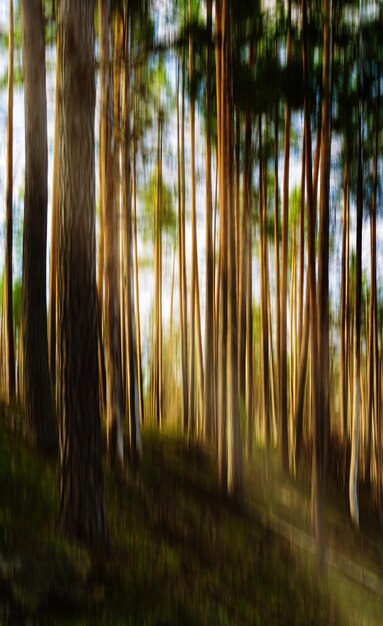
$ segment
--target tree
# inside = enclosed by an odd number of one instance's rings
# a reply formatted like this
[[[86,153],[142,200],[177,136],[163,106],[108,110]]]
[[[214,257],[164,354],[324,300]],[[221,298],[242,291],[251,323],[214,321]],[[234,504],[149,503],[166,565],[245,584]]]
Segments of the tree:
[[[304,81],[304,108],[305,130],[306,175],[307,195],[308,235],[308,275],[310,306],[310,315],[311,319],[310,328],[311,376],[313,415],[313,454],[312,463],[313,469],[312,492],[312,499],[314,506],[314,525],[316,544],[316,557],[319,570],[323,572],[325,565],[325,550],[323,520],[323,503],[322,484],[319,476],[318,476],[321,452],[319,439],[320,423],[318,388],[317,384],[319,372],[318,365],[317,307],[316,302],[315,248],[315,219],[314,190],[312,176],[312,153],[310,107],[310,96],[309,85],[310,77],[308,47],[307,20],[307,5],[306,0],[302,0],[303,31],[302,46]]]
[[[319,409],[321,420],[321,429],[319,436],[321,462],[319,479],[323,481],[324,445],[324,437],[329,435],[329,407],[328,403],[329,385],[329,369],[330,365],[329,358],[329,216],[330,194],[330,165],[331,143],[331,75],[330,71],[331,65],[331,0],[323,0],[324,25],[322,95],[322,131],[320,164],[320,219],[318,265],[318,318],[319,326],[318,330],[319,350],[320,392],[320,405]]]
[[[207,0],[206,8],[207,16],[208,43],[206,49],[206,302],[205,325],[205,369],[204,392],[204,423],[205,435],[210,442],[214,438],[215,423],[214,400],[215,393],[214,376],[214,271],[212,225],[211,169],[212,112],[211,93],[211,42],[212,16],[212,0]]]
[[[218,128],[219,194],[220,202],[220,251],[221,273],[219,329],[218,418],[218,464],[220,488],[237,498],[241,496],[243,476],[241,435],[239,417],[238,368],[238,351],[236,282],[235,233],[234,224],[234,184],[233,161],[233,86],[231,47],[231,5],[225,0],[216,0],[217,36],[216,53]]]
[[[289,172],[290,150],[291,108],[289,100],[287,100],[285,110],[284,154],[284,167],[282,208],[283,214],[282,247],[282,269],[281,314],[279,380],[280,420],[281,444],[281,460],[282,468],[285,473],[289,472],[288,426],[287,421],[288,416],[287,397],[287,290],[288,256],[288,238],[289,206]],[[292,53],[291,18],[291,0],[288,0],[287,31],[287,64],[291,62]]]
[[[196,204],[195,157],[195,106],[193,88],[194,71],[193,54],[193,38],[192,31],[190,31],[189,38],[189,76],[190,98],[190,135],[191,157],[191,193],[192,215],[192,252],[191,275],[190,316],[190,374],[189,397],[189,430],[191,434],[198,433],[198,426],[196,418],[196,414],[202,417],[203,413],[204,380],[202,354],[201,324],[200,315],[198,262],[197,239]],[[195,408],[195,364],[196,356],[198,363],[198,414]],[[189,0],[189,19],[191,24],[192,18],[192,0]]]
[[[59,140],[58,113],[59,99],[59,62],[58,64],[59,52],[58,45],[59,41],[57,36],[56,49],[56,82],[55,105],[54,142],[53,169],[52,192],[51,240],[50,257],[49,305],[49,320],[48,324],[49,342],[49,360],[52,385],[54,392],[56,385],[56,345],[57,341],[56,337],[57,323],[57,274],[58,270],[57,266],[58,244],[58,205],[59,201],[58,194],[59,162],[58,164]]]
[[[8,81],[8,105],[7,128],[6,186],[6,240],[5,261],[4,284],[4,300],[5,352],[6,384],[6,392],[9,400],[12,400],[15,394],[15,354],[14,339],[13,316],[13,307],[12,292],[13,286],[12,275],[13,223],[13,212],[12,208],[13,200],[13,92],[14,70],[14,21],[13,0],[9,0],[9,58]]]
[[[58,402],[60,422],[60,460],[61,464],[60,509],[61,526],[68,535],[91,545],[106,543],[107,535],[103,499],[103,482],[101,460],[97,352],[97,301],[96,284],[94,126],[95,105],[94,2],[79,3],[75,0],[60,0],[60,42],[60,78],[61,94],[59,110],[60,142],[59,152],[60,166],[59,186],[60,208],[59,236],[58,379]]]
[[[131,186],[131,156],[130,143],[131,139],[130,120],[131,105],[130,88],[130,38],[129,34],[130,16],[129,5],[125,7],[123,39],[124,43],[123,55],[125,64],[123,104],[123,118],[122,123],[123,133],[123,157],[122,161],[123,173],[123,198],[124,234],[123,238],[125,257],[125,280],[124,289],[125,299],[126,325],[127,379],[128,411],[130,423],[130,447],[132,468],[136,467],[142,456],[142,449],[140,423],[139,396],[139,387],[137,342],[134,295],[133,270],[133,240]]]
[[[107,431],[108,461],[113,471],[122,471],[124,463],[123,435],[122,430],[122,409],[120,329],[118,221],[116,202],[115,178],[119,184],[119,177],[116,177],[115,160],[119,158],[118,143],[116,144],[114,133],[113,104],[113,82],[112,69],[109,61],[110,55],[109,44],[110,28],[110,0],[100,0],[99,5],[101,77],[100,76],[101,91],[100,154],[102,171],[101,180],[102,211],[104,236],[105,334],[106,353]]]
[[[28,434],[31,441],[43,453],[52,453],[57,447],[57,432],[53,408],[48,360],[46,293],[47,194],[47,128],[44,24],[41,0],[23,0],[21,4],[25,116],[25,149],[26,153],[23,246],[23,335],[25,403]]]

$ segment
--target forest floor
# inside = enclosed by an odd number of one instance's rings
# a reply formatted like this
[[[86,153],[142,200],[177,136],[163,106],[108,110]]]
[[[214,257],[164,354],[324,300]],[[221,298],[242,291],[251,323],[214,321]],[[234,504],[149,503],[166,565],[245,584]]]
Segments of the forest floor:
[[[0,404],[0,624],[72,624],[223,625],[352,625],[374,626],[382,623],[383,599],[377,587],[382,571],[382,542],[372,524],[362,519],[360,534],[352,530],[345,510],[329,489],[326,522],[329,564],[327,578],[318,579],[315,569],[309,521],[309,481],[305,475],[297,482],[281,479],[275,458],[268,458],[266,476],[264,452],[256,449],[254,463],[247,465],[244,502],[240,506],[218,498],[216,466],[212,454],[199,445],[187,442],[179,436],[147,428],[143,432],[144,457],[139,472],[118,483],[105,472],[105,500],[110,538],[109,551],[94,553],[65,539],[58,529],[58,464],[42,460],[25,444],[18,421],[8,418]]]

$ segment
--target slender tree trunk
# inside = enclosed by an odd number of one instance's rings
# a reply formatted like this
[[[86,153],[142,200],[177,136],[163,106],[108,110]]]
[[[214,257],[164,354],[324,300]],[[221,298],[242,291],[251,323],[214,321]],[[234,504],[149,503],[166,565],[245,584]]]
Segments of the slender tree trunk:
[[[287,286],[288,260],[288,232],[289,210],[289,170],[290,148],[291,108],[287,100],[285,111],[284,157],[283,207],[282,257],[282,303],[281,307],[280,354],[280,416],[281,448],[281,462],[283,471],[288,475],[289,469],[288,426],[287,371]],[[287,63],[291,63],[292,53],[291,30],[291,0],[288,0],[287,37]]]
[[[319,469],[321,475],[324,471],[324,463],[325,445],[330,435],[329,381],[330,374],[329,347],[329,214],[330,192],[330,163],[331,141],[331,44],[331,0],[323,0],[324,29],[322,90],[322,126],[320,184],[320,219],[319,242],[318,277],[318,313],[319,369],[321,373],[320,380],[320,401],[319,410],[321,417],[321,429],[319,435],[320,452],[321,456]],[[323,481],[322,475],[318,478]]]
[[[227,199],[225,191],[226,179],[224,152],[225,148],[224,137],[224,69],[223,65],[224,53],[222,21],[223,4],[224,0],[216,0],[216,73],[217,107],[218,147],[219,189],[220,233],[219,254],[220,258],[219,263],[218,322],[218,385],[217,394],[218,445],[218,481],[221,492],[225,493],[227,489],[227,405],[226,398],[227,376],[227,341],[228,319],[227,303],[228,295],[227,222]]]
[[[372,434],[375,415],[375,428],[377,424],[377,403],[378,381],[377,375],[378,371],[377,319],[376,275],[376,220],[377,198],[378,172],[379,142],[380,89],[380,79],[378,82],[378,89],[376,117],[375,142],[373,179],[372,200],[370,219],[370,252],[371,256],[370,277],[370,298],[369,335],[368,339],[369,347],[368,397],[368,414],[367,437],[366,466],[366,481],[368,486],[370,486],[371,480],[371,464]]]
[[[247,187],[247,205],[246,209],[247,213],[247,253],[246,257],[247,269],[246,275],[247,279],[247,284],[246,289],[247,293],[246,304],[246,352],[245,356],[246,366],[246,383],[245,392],[247,425],[247,450],[248,458],[251,459],[252,454],[253,432],[253,386],[254,382],[253,371],[253,321],[252,298],[252,237],[251,198],[251,166],[249,162],[249,167],[246,185]]]
[[[249,250],[249,246],[248,235],[251,228],[251,155],[252,133],[252,122],[250,109],[248,108],[245,115],[245,130],[244,145],[242,206],[239,243],[239,264],[239,276],[238,287],[239,291],[238,300],[238,373],[240,401],[244,401],[246,397],[246,351],[248,331],[247,320],[247,300],[249,296],[248,289],[248,255],[251,255],[251,246]],[[251,72],[254,62],[255,46],[251,45],[250,52],[249,67]]]
[[[311,326],[310,331],[311,365],[311,383],[313,398],[314,417],[313,422],[313,466],[312,499],[314,503],[316,552],[317,564],[320,571],[325,570],[325,547],[323,513],[323,488],[320,471],[321,452],[319,435],[320,431],[320,423],[318,389],[317,383],[319,374],[318,365],[317,323],[316,288],[315,261],[315,227],[314,194],[312,178],[312,158],[310,108],[309,71],[308,39],[307,30],[307,9],[306,0],[302,0],[303,32],[303,58],[304,80],[304,105],[306,148],[306,170],[307,192],[308,224],[308,276],[310,295],[310,308]]]
[[[189,398],[190,434],[194,434],[197,429],[197,415],[195,405],[195,371],[196,357],[198,360],[198,388],[197,395],[200,400],[198,409],[199,415],[203,414],[203,374],[201,330],[199,296],[198,259],[197,244],[196,205],[195,164],[195,109],[193,89],[193,75],[194,71],[193,54],[193,37],[191,32],[189,38],[189,74],[190,96],[190,134],[191,156],[191,193],[192,215],[192,246],[191,285],[190,310],[190,377]],[[189,20],[192,21],[192,1],[189,0]]]
[[[227,480],[228,493],[237,498],[241,497],[243,485],[242,448],[241,441],[237,371],[238,355],[236,279],[235,230],[231,227],[227,229],[227,251],[228,255],[227,272],[228,281],[227,318],[227,399],[227,443],[228,447]],[[222,103],[221,108],[222,118],[225,180],[228,184],[228,188],[226,208],[227,216],[227,225],[233,225],[235,221],[233,154],[233,93],[231,55],[231,7],[227,0],[222,1]]]
[[[57,284],[58,262],[58,239],[59,217],[59,165],[58,161],[59,151],[59,137],[58,118],[59,96],[59,39],[57,36],[56,49],[56,82],[55,105],[54,144],[53,169],[52,192],[51,240],[50,259],[49,307],[49,325],[48,329],[49,337],[49,359],[52,388],[55,393],[56,386],[56,370],[57,318]]]
[[[362,233],[363,211],[363,159],[362,130],[363,126],[361,93],[363,81],[362,41],[361,18],[361,6],[360,4],[359,64],[359,99],[358,122],[358,163],[357,186],[357,212],[356,235],[356,284],[355,307],[355,351],[354,355],[355,365],[354,374],[355,378],[354,387],[354,401],[351,455],[349,485],[349,495],[351,520],[355,526],[359,527],[358,483],[358,473],[360,438],[361,404],[360,372],[361,368],[361,317],[362,295]]]
[[[271,429],[270,428],[270,392],[269,369],[269,349],[268,326],[268,319],[267,310],[268,306],[267,297],[267,265],[266,261],[267,257],[267,244],[265,231],[266,229],[266,208],[267,204],[266,189],[266,184],[267,174],[263,152],[262,141],[262,119],[260,114],[258,124],[259,146],[259,213],[260,235],[260,291],[261,313],[261,333],[262,355],[262,423],[264,424],[267,447],[269,446]]]
[[[21,5],[22,11],[22,31],[25,111],[25,135],[26,155],[23,247],[23,325],[25,403],[28,434],[30,439],[40,451],[47,453],[55,452],[57,445],[57,430],[53,407],[48,359],[46,292],[47,197],[47,171],[48,167],[45,56],[44,22],[40,0],[27,1],[23,0]]]
[[[344,451],[347,447],[348,427],[348,370],[347,366],[348,360],[348,338],[347,321],[348,299],[347,279],[349,259],[348,260],[347,239],[348,225],[349,221],[348,212],[349,208],[348,203],[348,149],[346,145],[346,153],[344,171],[343,194],[343,214],[342,237],[341,283],[341,328],[340,351],[340,368],[341,390],[341,428]]]
[[[123,434],[122,429],[122,394],[120,324],[119,279],[119,240],[115,185],[116,171],[116,160],[119,156],[118,145],[114,139],[114,121],[113,76],[109,61],[110,56],[109,41],[111,28],[110,17],[110,0],[99,0],[100,37],[101,95],[101,151],[103,214],[104,247],[105,323],[106,380],[107,438],[108,460],[111,468],[116,472],[121,472],[124,465]]]
[[[180,125],[179,96],[179,65],[177,68],[177,164],[178,186],[178,241],[179,263],[179,288],[180,310],[181,352],[182,378],[182,423],[185,434],[188,430],[188,387],[187,364],[187,337],[185,338],[185,334],[187,334],[187,325],[185,321],[187,314],[186,306],[184,298],[184,284],[185,250],[184,245],[185,235],[183,227],[184,226],[182,206],[183,204],[183,194],[181,174]]]
[[[183,310],[184,310],[183,331],[182,335],[183,339],[184,369],[184,392],[185,400],[184,425],[184,432],[188,432],[190,419],[189,406],[188,407],[189,395],[189,386],[188,363],[187,354],[188,356],[188,326],[187,303],[187,289],[186,266],[186,237],[185,233],[186,213],[186,186],[185,147],[185,94],[186,56],[184,52],[182,66],[182,90],[181,123],[181,187],[182,191],[181,204],[181,238],[182,242],[181,255],[182,290]]]
[[[280,291],[280,264],[279,241],[279,186],[278,182],[279,174],[279,144],[278,140],[279,130],[279,103],[276,103],[274,113],[274,235],[275,257],[275,297],[276,319],[276,381],[278,405],[280,408],[280,390],[281,338],[280,330],[281,326]]]
[[[207,0],[206,10],[207,14],[207,20],[208,42],[206,50],[207,59],[206,64],[206,117],[207,121],[206,138],[206,301],[205,324],[205,370],[204,393],[204,434],[209,441],[213,441],[215,420],[214,411],[214,397],[215,393],[214,376],[214,268],[212,226],[211,151],[212,120],[211,103],[211,47],[210,43],[212,26],[212,0]]]
[[[162,341],[161,337],[162,331],[162,327],[161,323],[162,317],[161,281],[162,265],[161,250],[162,228],[161,204],[162,200],[161,187],[162,189],[162,127],[160,105],[160,91],[158,97],[157,165],[157,187],[154,218],[154,232],[155,290],[154,299],[153,322],[152,391],[152,415],[161,427],[162,421],[162,352],[161,354]]]
[[[60,418],[60,450],[61,466],[60,519],[62,527],[69,536],[91,545],[104,544],[107,538],[103,499],[97,360],[97,314],[95,220],[94,120],[95,108],[94,2],[80,3],[75,0],[60,0],[60,76],[61,96],[59,106],[60,146],[59,150],[60,170],[59,184],[61,203],[59,233],[59,258],[58,359],[58,402]]]
[[[14,65],[14,19],[13,0],[9,0],[9,45],[8,78],[8,104],[6,158],[6,237],[4,279],[4,316],[5,362],[6,394],[9,401],[13,400],[15,396],[15,351],[13,317],[13,283],[12,260],[13,238],[13,125],[13,87]]]
[[[133,141],[133,180],[134,184],[133,199],[134,238],[134,270],[135,292],[135,302],[136,332],[137,356],[138,387],[139,399],[140,424],[144,424],[144,399],[143,388],[142,365],[141,338],[141,322],[140,311],[139,288],[139,271],[138,248],[137,225],[137,169],[136,165],[137,153],[137,134],[135,129]]]

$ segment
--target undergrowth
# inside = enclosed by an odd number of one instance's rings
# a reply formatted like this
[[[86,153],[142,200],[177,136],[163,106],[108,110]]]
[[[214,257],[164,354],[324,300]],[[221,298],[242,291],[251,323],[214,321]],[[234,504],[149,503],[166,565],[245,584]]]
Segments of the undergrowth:
[[[141,468],[135,477],[127,473],[126,481],[118,482],[105,473],[105,499],[110,539],[109,549],[96,554],[63,538],[58,525],[58,498],[59,476],[58,465],[40,459],[24,442],[21,435],[10,432],[3,423],[0,431],[0,623],[75,624],[218,625],[251,624],[309,626],[345,623],[330,598],[326,584],[318,580],[313,567],[296,562],[287,544],[273,534],[246,505],[236,505],[218,497],[215,462],[207,451],[174,435],[162,435],[154,430],[145,430],[143,439],[144,455]]]

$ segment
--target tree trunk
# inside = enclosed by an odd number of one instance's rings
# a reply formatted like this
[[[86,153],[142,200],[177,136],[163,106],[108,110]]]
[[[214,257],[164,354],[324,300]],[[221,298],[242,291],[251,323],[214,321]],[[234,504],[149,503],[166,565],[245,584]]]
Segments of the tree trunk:
[[[48,360],[46,293],[47,196],[47,166],[48,168],[45,58],[44,26],[41,0],[23,1],[21,5],[22,11],[22,28],[25,116],[25,145],[26,149],[23,254],[23,325],[25,403],[28,434],[31,441],[43,453],[53,453],[57,446],[57,431],[53,408]]]
[[[240,424],[237,365],[238,361],[238,354],[236,279],[235,234],[233,226],[235,220],[233,156],[233,94],[231,56],[231,14],[230,5],[227,0],[223,0],[222,5],[222,80],[221,84],[222,96],[222,104],[221,104],[223,139],[222,143],[223,151],[224,178],[227,188],[227,199],[225,208],[227,213],[227,229],[227,281],[228,285],[227,302],[227,410],[227,443],[228,447],[227,464],[227,485],[228,493],[237,498],[242,496],[243,482],[242,451]],[[222,297],[224,305],[225,301]]]
[[[304,220],[305,198],[305,175],[306,177],[305,168],[305,129],[303,129],[302,159],[301,178],[301,192],[300,213],[299,236],[299,285],[298,308],[298,336],[299,354],[301,350],[303,338],[303,313],[304,305],[303,301],[304,295],[304,283],[305,269],[304,265],[305,249],[305,231]]]
[[[267,174],[263,152],[262,143],[262,119],[260,114],[258,127],[259,143],[259,203],[260,245],[260,292],[261,314],[261,333],[262,355],[262,422],[265,429],[266,445],[269,446],[271,430],[270,425],[270,392],[269,369],[269,349],[268,322],[267,279],[267,243],[265,229],[266,231],[266,209],[267,205],[266,186]]]
[[[289,205],[289,170],[290,148],[291,110],[289,101],[287,99],[285,110],[284,158],[283,201],[283,220],[282,243],[282,294],[281,317],[280,344],[280,369],[279,373],[280,379],[280,421],[281,443],[281,463],[284,473],[289,474],[288,419],[287,376],[287,286],[288,260],[288,239]],[[287,60],[288,66],[291,62],[292,54],[291,29],[291,0],[288,0],[287,37]]]
[[[181,340],[182,387],[182,421],[184,433],[188,433],[188,384],[187,361],[187,314],[185,277],[185,241],[184,218],[183,204],[184,194],[181,172],[183,165],[181,162],[180,129],[179,94],[179,66],[177,69],[177,164],[178,186],[178,240],[179,262],[179,285]],[[184,89],[184,68],[182,65],[182,89]],[[184,116],[184,106],[182,105],[182,113]]]
[[[137,360],[137,364],[138,384],[140,423],[144,424],[144,398],[143,391],[142,368],[141,337],[141,324],[140,311],[139,288],[139,271],[138,248],[137,225],[137,170],[136,166],[137,146],[137,137],[136,128],[134,129],[133,148],[133,180],[134,184],[133,199],[134,238],[134,270],[135,292],[135,300],[136,332]],[[135,119],[136,117],[136,106],[135,108]]]
[[[193,87],[193,75],[194,71],[193,62],[193,36],[191,32],[189,35],[189,76],[190,98],[190,135],[191,157],[191,193],[192,215],[192,235],[191,252],[192,256],[191,267],[190,323],[190,376],[189,399],[189,430],[190,434],[194,435],[197,428],[197,415],[195,405],[195,373],[196,357],[198,360],[198,385],[197,396],[200,400],[198,409],[200,416],[203,412],[203,396],[204,390],[201,339],[201,327],[200,318],[199,295],[198,260],[197,243],[196,206],[195,163],[195,109]],[[192,21],[192,2],[189,0],[189,20]]]
[[[376,274],[376,220],[377,198],[378,172],[379,142],[380,89],[380,79],[378,82],[378,93],[377,100],[374,161],[372,199],[370,218],[370,252],[371,256],[370,277],[370,292],[369,341],[369,361],[368,384],[368,418],[367,435],[366,468],[366,479],[368,488],[371,482],[371,457],[373,424],[375,415],[375,433],[378,421],[377,417],[378,369],[377,317]]]
[[[276,319],[276,376],[277,398],[278,406],[280,406],[280,368],[281,336],[280,331],[281,327],[280,290],[280,264],[279,241],[279,187],[278,183],[279,171],[279,147],[278,143],[279,125],[279,103],[277,102],[275,106],[274,117],[274,235],[275,257],[275,297]]]
[[[5,363],[6,393],[8,401],[13,400],[15,395],[15,352],[13,318],[13,283],[12,260],[13,238],[13,122],[13,87],[14,65],[14,21],[13,0],[9,0],[9,53],[8,76],[8,104],[7,127],[6,164],[6,239],[5,256],[4,279],[4,315]]]
[[[101,124],[100,148],[101,152],[103,213],[104,227],[104,283],[106,377],[107,442],[108,463],[114,472],[121,472],[124,465],[124,459],[122,421],[121,360],[120,341],[120,328],[118,220],[116,203],[115,180],[115,161],[118,156],[118,146],[114,140],[113,74],[109,61],[110,56],[109,41],[111,27],[110,20],[110,0],[99,0],[100,39],[100,62],[101,74],[100,78]]]
[[[317,564],[320,571],[325,571],[325,547],[323,513],[323,485],[321,480],[320,465],[321,454],[319,432],[320,434],[320,422],[318,390],[317,382],[319,374],[318,365],[317,322],[316,289],[315,262],[315,224],[314,195],[312,177],[312,158],[310,109],[309,66],[307,24],[307,9],[306,0],[302,0],[303,32],[303,40],[302,45],[303,51],[304,89],[304,106],[306,141],[306,170],[307,192],[308,224],[308,276],[310,295],[310,308],[311,326],[310,331],[311,365],[311,383],[313,398],[314,417],[313,422],[313,464],[312,499],[314,505],[316,552]]]
[[[125,62],[123,116],[123,201],[124,205],[123,212],[125,219],[125,256],[126,266],[125,283],[126,313],[127,366],[128,390],[127,388],[130,426],[130,452],[132,466],[134,470],[142,457],[142,447],[139,402],[139,390],[135,310],[133,268],[133,238],[131,192],[131,185],[130,140],[131,136],[130,125],[131,100],[130,95],[130,50],[131,40],[129,35],[130,31],[129,23],[130,19],[128,3],[125,10],[124,21],[124,58]],[[162,327],[160,337],[160,404],[162,412]],[[160,325],[162,322],[162,312],[160,312]],[[162,262],[159,270],[161,275]]]
[[[219,245],[219,276],[218,309],[217,321],[218,325],[218,374],[217,397],[218,447],[218,480],[220,491],[226,494],[227,488],[227,407],[226,398],[227,376],[227,345],[228,313],[227,309],[228,289],[227,228],[227,211],[226,207],[227,201],[225,190],[226,181],[225,174],[224,151],[225,147],[224,138],[224,102],[223,83],[224,75],[223,63],[224,55],[223,51],[222,4],[226,0],[216,0],[216,73],[217,107],[218,151],[219,183],[220,240]]]
[[[330,163],[331,141],[331,60],[330,56],[331,52],[330,44],[331,40],[331,0],[323,0],[324,28],[323,57],[322,96],[322,125],[320,183],[320,218],[318,272],[318,318],[319,324],[318,331],[319,351],[318,355],[320,376],[320,401],[319,410],[321,417],[321,428],[319,436],[320,451],[321,455],[319,472],[323,474],[324,468],[325,440],[327,443],[330,433],[329,384],[330,367],[329,356],[329,214],[330,192]],[[322,475],[319,480],[323,480]]]
[[[349,220],[348,192],[348,149],[346,145],[344,171],[343,194],[343,213],[342,236],[341,284],[341,329],[340,352],[340,368],[341,390],[341,428],[344,452],[347,446],[348,426],[348,340],[347,320],[348,300],[348,288],[347,279],[349,262],[347,244],[347,236]]]
[[[49,307],[49,359],[52,388],[55,395],[56,389],[56,365],[57,323],[57,284],[58,262],[58,231],[59,209],[59,165],[58,161],[59,149],[58,106],[59,108],[59,39],[57,36],[56,47],[56,82],[55,105],[54,144],[53,169],[52,192],[51,240],[50,259]]]
[[[206,117],[207,121],[206,138],[206,301],[205,324],[205,370],[204,393],[204,434],[209,441],[213,441],[215,420],[214,413],[214,397],[215,393],[214,376],[214,265],[212,231],[212,211],[211,156],[212,119],[211,104],[211,48],[210,44],[212,25],[212,0],[207,0],[206,10],[207,14],[207,20],[208,42],[206,50],[207,59],[206,64]]]
[[[356,284],[355,307],[355,349],[354,358],[355,362],[354,377],[354,404],[352,434],[351,459],[350,466],[349,489],[350,511],[352,523],[359,528],[359,515],[358,494],[357,490],[358,484],[358,472],[360,437],[360,422],[361,400],[360,375],[361,361],[361,316],[362,294],[362,233],[363,211],[363,157],[362,134],[363,123],[362,118],[362,108],[361,93],[363,85],[363,63],[361,55],[362,38],[361,21],[361,16],[360,14],[359,52],[360,56],[359,61],[359,99],[358,122],[358,163],[357,186],[357,210],[356,233]]]
[[[60,142],[60,171],[59,184],[61,203],[59,234],[58,376],[59,385],[58,402],[60,418],[60,450],[61,466],[60,521],[65,532],[70,536],[89,545],[104,544],[107,538],[103,499],[97,359],[97,302],[96,279],[94,133],[95,95],[94,24],[94,1],[79,4],[76,0],[60,0],[60,78],[61,94],[59,110]]]

